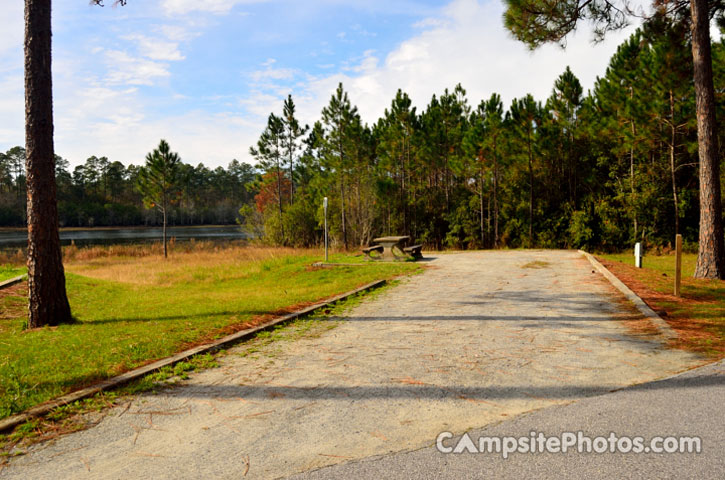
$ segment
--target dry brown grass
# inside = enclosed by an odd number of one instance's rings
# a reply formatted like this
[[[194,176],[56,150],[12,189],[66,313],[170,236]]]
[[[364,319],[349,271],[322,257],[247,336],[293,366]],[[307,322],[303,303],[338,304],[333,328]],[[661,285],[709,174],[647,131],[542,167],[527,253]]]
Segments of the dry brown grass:
[[[0,265],[6,265],[21,266],[25,265],[26,261],[26,253],[24,249],[19,248],[15,249],[6,249],[0,250]]]
[[[237,276],[245,276],[258,270],[263,262],[293,255],[320,254],[319,250],[253,246],[237,243],[187,242],[183,244],[170,245],[169,258],[164,260],[161,244],[141,245],[121,245],[80,248],[72,246],[64,248],[64,259],[67,271],[89,277],[126,283],[150,285],[161,285],[182,282],[195,282],[214,281],[222,271],[225,277],[229,279],[229,270],[236,270]]]
[[[696,255],[685,255],[683,259],[682,297],[675,297],[672,292],[672,282],[674,267],[674,257],[649,257],[646,268],[640,269],[613,259],[616,255],[608,255],[598,260],[656,311],[677,333],[677,338],[670,343],[673,347],[701,353],[716,359],[725,358],[725,299],[725,282],[718,280],[695,279],[690,276],[694,270]]]

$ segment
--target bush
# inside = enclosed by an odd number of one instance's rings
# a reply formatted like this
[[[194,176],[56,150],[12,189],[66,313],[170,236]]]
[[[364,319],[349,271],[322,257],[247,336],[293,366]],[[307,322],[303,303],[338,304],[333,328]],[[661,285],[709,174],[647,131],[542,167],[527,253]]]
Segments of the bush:
[[[592,219],[588,212],[577,210],[572,213],[568,230],[570,243],[571,246],[577,248],[589,248],[591,245],[594,238],[594,232],[591,226]]]

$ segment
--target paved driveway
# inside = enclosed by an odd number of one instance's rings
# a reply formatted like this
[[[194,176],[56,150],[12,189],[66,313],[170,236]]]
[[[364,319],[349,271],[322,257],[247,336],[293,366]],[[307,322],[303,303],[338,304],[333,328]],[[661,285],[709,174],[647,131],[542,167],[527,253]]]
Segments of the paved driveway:
[[[564,404],[675,373],[702,362],[697,356],[664,348],[657,336],[632,334],[624,322],[637,316],[579,253],[568,251],[507,251],[437,255],[424,274],[408,279],[353,308],[343,320],[322,321],[305,331],[293,326],[286,331],[287,339],[263,346],[259,341],[235,347],[221,361],[222,367],[195,374],[180,387],[138,397],[131,404],[114,409],[97,426],[37,447],[28,455],[15,459],[0,478],[277,478],[351,460],[431,446],[440,431],[463,432],[505,420],[522,413],[557,404]]]
[[[587,438],[608,437],[611,431],[619,437],[643,437],[645,449],[655,437],[694,437],[700,441],[701,450],[698,454],[685,452],[640,454],[617,452],[594,453],[578,452],[574,446],[565,453],[510,454],[505,460],[500,453],[479,453],[443,454],[433,447],[370,458],[306,472],[294,478],[298,480],[319,480],[336,479],[377,480],[390,477],[410,479],[524,479],[528,478],[565,480],[592,479],[678,479],[721,480],[725,471],[725,418],[722,413],[722,400],[725,396],[725,360],[661,380],[642,384],[601,396],[591,397],[568,405],[540,410],[481,429],[465,432],[475,445],[479,445],[479,438],[528,437],[532,431],[559,438],[563,432],[582,432]],[[443,441],[444,447],[457,445],[461,437]]]

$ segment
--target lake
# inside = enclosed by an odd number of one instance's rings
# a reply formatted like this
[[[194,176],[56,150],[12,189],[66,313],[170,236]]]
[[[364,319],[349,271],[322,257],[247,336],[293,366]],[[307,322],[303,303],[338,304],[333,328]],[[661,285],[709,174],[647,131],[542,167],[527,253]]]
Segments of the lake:
[[[86,245],[104,245],[130,243],[147,243],[161,240],[162,227],[128,227],[108,228],[84,228],[61,229],[60,236],[62,245],[68,245],[72,242],[79,246]],[[167,227],[167,238],[175,237],[176,241],[203,240],[237,240],[249,238],[248,234],[244,233],[239,226],[231,225],[227,226],[199,226]],[[0,229],[0,248],[14,248],[27,246],[27,231],[20,229],[4,230]]]

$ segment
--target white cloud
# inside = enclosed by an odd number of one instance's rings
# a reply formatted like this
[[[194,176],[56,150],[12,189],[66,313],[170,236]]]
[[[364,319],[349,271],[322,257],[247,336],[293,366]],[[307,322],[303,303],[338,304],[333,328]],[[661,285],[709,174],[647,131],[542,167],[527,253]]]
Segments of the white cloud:
[[[188,41],[199,36],[199,34],[179,25],[162,25],[159,29],[163,36],[167,38],[170,41],[178,43]]]
[[[166,13],[170,15],[179,14],[187,14],[193,12],[205,12],[219,15],[229,13],[236,5],[243,4],[263,3],[267,0],[163,0],[162,6]]]
[[[144,34],[136,33],[127,34],[120,37],[123,42],[129,43],[135,48],[136,53],[132,54],[124,50],[104,49],[96,47],[92,50],[92,54],[102,54],[107,68],[105,77],[108,84],[113,85],[153,85],[157,79],[170,77],[169,64],[165,62],[181,61],[185,59],[179,48],[180,42],[194,37],[195,35],[182,27],[165,25],[158,28],[163,36],[152,37]]]
[[[582,25],[576,35],[570,37],[566,51],[555,45],[547,45],[532,53],[504,29],[502,20],[503,6],[499,1],[453,0],[439,15],[414,24],[421,31],[397,46],[385,58],[377,58],[370,50],[352,67],[345,67],[332,75],[315,78],[293,93],[297,98],[299,110],[308,117],[303,120],[310,122],[318,119],[321,108],[327,103],[338,83],[343,82],[352,102],[358,106],[365,122],[374,122],[389,105],[398,88],[408,93],[420,110],[426,106],[433,94],[437,95],[459,83],[467,90],[469,102],[475,105],[495,92],[501,94],[506,108],[513,99],[530,93],[542,101],[550,94],[555,80],[569,65],[586,90],[593,87],[595,78],[604,74],[609,59],[621,42],[633,31],[633,26],[622,32],[610,33],[602,44],[592,45],[589,27]]]
[[[246,158],[246,153],[258,133],[256,127],[239,114],[227,113],[212,113],[196,110],[161,114],[148,106],[136,88],[115,89],[100,85],[85,89],[75,89],[68,79],[63,79],[56,104],[55,151],[76,166],[92,155],[106,155],[113,161],[118,160],[126,164],[142,164],[146,154],[158,145],[159,139],[165,138],[186,163],[197,164],[201,162],[210,167],[225,165],[233,158]]]
[[[0,77],[0,153],[14,146],[24,142],[24,98],[23,93],[24,83],[22,71],[14,74]]]
[[[287,68],[265,68],[267,69],[258,70],[251,73],[250,76],[254,82],[258,82],[264,80],[287,80],[291,79],[295,76],[296,70]]]
[[[153,60],[172,61],[179,61],[185,58],[179,50],[179,46],[178,42],[168,41],[158,38],[153,38],[140,34],[132,34],[121,37],[124,40],[135,42],[141,55]]]
[[[23,11],[23,2],[4,2],[2,9],[3,15],[2,28],[0,28],[0,58],[6,53],[17,49],[17,45],[22,45],[24,28]]]
[[[115,85],[153,85],[155,79],[160,78],[169,77],[168,64],[157,62],[147,59],[130,55],[126,52],[118,50],[106,50],[104,53],[105,61],[109,69],[106,75],[106,80],[108,84]]]

